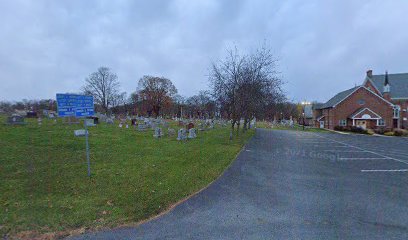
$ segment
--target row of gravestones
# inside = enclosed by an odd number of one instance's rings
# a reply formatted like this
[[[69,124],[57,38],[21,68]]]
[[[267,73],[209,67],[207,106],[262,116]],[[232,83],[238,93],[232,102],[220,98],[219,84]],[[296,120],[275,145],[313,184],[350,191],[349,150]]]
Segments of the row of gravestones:
[[[137,126],[139,131],[144,131],[148,129],[149,128],[156,129],[157,125],[161,125],[165,128],[168,128],[168,124],[167,122],[162,120],[163,119],[153,119],[153,120],[146,118],[140,118],[136,120],[143,120],[145,124],[138,124]],[[8,118],[6,123],[12,125],[20,125],[25,124],[24,119],[25,118],[19,115],[13,115],[9,117]],[[203,131],[206,129],[213,129],[214,127],[214,122],[213,120],[209,121],[208,120],[203,123],[202,122],[198,125],[198,129],[199,131]],[[114,119],[110,117],[105,117],[101,115],[97,117],[104,119],[106,123],[110,124],[114,124]],[[226,127],[226,121],[220,121],[216,123]],[[42,119],[38,117],[38,124],[41,125],[42,123]],[[124,125],[122,120],[118,127],[122,127]],[[136,127],[136,121],[132,121],[132,125]],[[130,128],[128,124],[125,124],[126,128]],[[192,127],[188,127],[189,129]],[[191,126],[194,127],[194,125]],[[182,135],[181,138],[183,138]]]
[[[168,128],[169,124],[166,122],[161,123],[149,122],[139,123],[139,124],[136,122],[132,122],[131,125],[132,126],[135,128],[137,127],[137,130],[141,131],[145,131],[148,129],[154,129],[159,126],[163,126],[164,128]],[[125,128],[129,128],[129,124],[128,124],[125,122],[121,121],[118,126],[119,128],[123,128],[121,127],[125,126]],[[111,124],[113,124],[113,120],[112,122],[108,122]]]
[[[19,115],[15,114],[14,114],[10,116],[9,116],[6,121],[6,124],[11,125],[26,125],[25,118]],[[40,117],[38,118],[37,119],[38,125],[42,125],[42,118]],[[56,123],[56,119],[54,119],[54,123]]]
[[[192,128],[188,130],[188,136],[187,134],[187,130],[184,128],[182,128],[178,130],[177,140],[180,141],[188,139],[192,139],[197,137],[195,130],[195,128]],[[158,138],[160,138],[164,136],[164,133],[160,127],[156,127],[155,130],[153,137]],[[168,128],[168,135],[171,136],[175,135],[175,130],[171,128]]]

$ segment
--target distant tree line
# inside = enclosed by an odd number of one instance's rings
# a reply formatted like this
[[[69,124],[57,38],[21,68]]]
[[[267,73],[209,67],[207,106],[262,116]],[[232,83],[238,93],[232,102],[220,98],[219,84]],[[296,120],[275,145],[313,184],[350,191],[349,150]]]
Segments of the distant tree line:
[[[25,99],[21,101],[12,102],[6,101],[0,101],[0,111],[2,111],[6,113],[11,113],[15,111],[16,110],[20,110],[39,111],[45,109],[55,111],[57,106],[56,105],[56,100],[54,99],[31,100],[30,100]]]
[[[277,68],[278,61],[267,47],[262,47],[249,54],[241,54],[237,48],[228,50],[226,58],[215,62],[211,66],[209,76],[210,91],[201,91],[196,95],[186,98],[179,95],[177,89],[171,80],[165,77],[145,75],[137,81],[137,89],[129,94],[120,91],[120,83],[116,74],[109,67],[101,67],[84,79],[85,83],[80,93],[94,96],[96,111],[109,114],[120,114],[141,115],[155,117],[212,118],[217,117],[231,120],[231,129],[242,127],[244,131],[249,127],[249,123],[253,118],[273,120],[287,119],[291,116],[296,119],[300,116],[296,104],[288,101],[282,89],[283,82],[280,77]],[[41,109],[56,110],[56,101],[51,99],[44,100],[25,100],[18,102],[0,102],[0,111],[9,112],[16,110],[32,110],[37,111]]]

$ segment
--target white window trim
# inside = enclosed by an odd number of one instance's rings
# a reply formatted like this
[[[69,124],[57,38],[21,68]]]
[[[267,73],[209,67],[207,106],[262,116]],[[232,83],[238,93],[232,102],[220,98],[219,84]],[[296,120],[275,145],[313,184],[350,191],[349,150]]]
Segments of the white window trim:
[[[400,118],[400,115],[401,107],[397,105],[395,105],[393,109],[393,118],[396,119]]]
[[[376,116],[378,120],[379,119],[382,117],[370,109],[366,107],[366,108],[363,109],[356,113],[352,116],[350,117],[353,119],[358,115],[364,111],[367,110]],[[376,119],[376,118],[370,118],[372,119]],[[359,119],[361,118],[357,118],[355,119]]]
[[[384,119],[377,119],[377,126],[386,126],[385,121]],[[384,123],[380,125],[380,120],[384,121],[382,122]]]
[[[347,120],[346,119],[343,119],[339,120],[339,126],[347,126]]]

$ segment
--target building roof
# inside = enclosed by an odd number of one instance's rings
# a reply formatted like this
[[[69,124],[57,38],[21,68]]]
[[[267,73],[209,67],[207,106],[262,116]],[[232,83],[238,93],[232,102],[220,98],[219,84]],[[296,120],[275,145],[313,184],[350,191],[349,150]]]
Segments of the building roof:
[[[391,98],[408,98],[408,73],[400,73],[396,74],[388,74],[388,80],[390,87],[390,94]],[[385,81],[385,74],[381,74],[383,75],[373,75],[371,79],[372,82],[379,91],[382,92]]]
[[[323,103],[313,103],[312,105],[312,109],[315,110],[322,109]]]
[[[321,106],[321,109],[333,107],[343,100],[357,89],[361,87],[362,86],[358,86],[341,92],[337,94]]]

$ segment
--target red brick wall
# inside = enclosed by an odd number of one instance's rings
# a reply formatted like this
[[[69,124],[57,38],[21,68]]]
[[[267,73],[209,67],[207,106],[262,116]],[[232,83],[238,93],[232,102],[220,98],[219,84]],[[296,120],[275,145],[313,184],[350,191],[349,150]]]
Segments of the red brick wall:
[[[360,88],[342,102],[335,107],[329,114],[329,120],[327,119],[325,120],[331,122],[330,126],[325,126],[332,129],[336,126],[338,126],[341,119],[347,119],[351,114],[355,112],[359,109],[367,107],[384,118],[386,127],[392,128],[393,112],[393,107],[389,104],[384,101],[380,98],[364,88]],[[360,99],[362,99],[366,102],[362,105],[358,104]],[[349,120],[347,125],[351,126],[353,121]],[[374,126],[367,126],[372,128]]]
[[[408,119],[408,112],[406,109],[408,108],[408,100],[393,100],[392,103],[401,107],[400,116],[400,127],[403,128],[408,129],[408,120],[405,120],[403,119],[406,118]],[[406,111],[402,111],[405,109]]]
[[[319,121],[317,121],[318,118],[322,116],[322,110],[320,109],[314,109],[313,112],[313,120],[315,127],[319,127],[320,125],[319,126]]]

